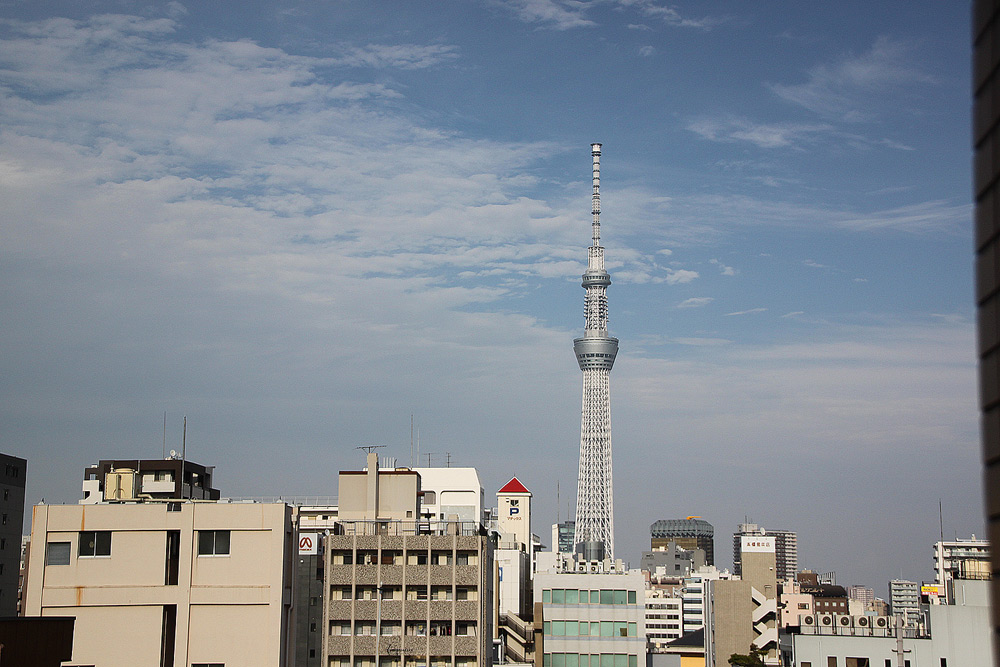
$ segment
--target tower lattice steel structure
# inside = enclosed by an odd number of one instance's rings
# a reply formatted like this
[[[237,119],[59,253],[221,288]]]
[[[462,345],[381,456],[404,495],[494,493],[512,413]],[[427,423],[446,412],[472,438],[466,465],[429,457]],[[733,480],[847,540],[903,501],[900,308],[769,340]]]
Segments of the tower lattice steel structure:
[[[606,555],[613,558],[614,544],[610,398],[610,375],[618,350],[618,339],[608,336],[608,311],[606,290],[612,282],[604,264],[604,249],[600,244],[600,166],[601,144],[591,144],[593,165],[592,223],[592,244],[588,250],[588,267],[582,278],[582,285],[585,290],[585,336],[574,340],[574,350],[583,375],[582,415],[575,532],[575,544],[586,542],[603,542]]]

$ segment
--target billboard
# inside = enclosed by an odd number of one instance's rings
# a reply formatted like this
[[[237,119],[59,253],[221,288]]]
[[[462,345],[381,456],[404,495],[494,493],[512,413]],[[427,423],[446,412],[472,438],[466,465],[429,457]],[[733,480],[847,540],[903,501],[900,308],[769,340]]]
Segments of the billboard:
[[[743,535],[741,538],[741,552],[746,553],[753,552],[774,553],[776,549],[775,544],[777,539],[773,536],[749,535]]]

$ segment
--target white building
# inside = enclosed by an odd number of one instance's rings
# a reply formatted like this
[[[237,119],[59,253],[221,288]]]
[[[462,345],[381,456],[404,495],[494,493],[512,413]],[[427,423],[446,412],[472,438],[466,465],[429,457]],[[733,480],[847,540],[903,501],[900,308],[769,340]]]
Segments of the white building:
[[[645,591],[645,602],[646,634],[648,639],[654,648],[662,646],[684,634],[683,627],[683,598],[672,595],[670,591],[659,588],[650,588]]]
[[[461,522],[484,523],[484,489],[475,468],[465,467],[429,467],[412,469],[420,475],[422,496],[420,504],[421,521],[432,522],[431,529],[436,531],[438,522],[448,521],[451,516]]]
[[[687,634],[703,628],[705,623],[705,600],[709,581],[732,578],[732,574],[727,571],[720,570],[713,566],[705,566],[684,579],[684,586],[682,590],[682,616],[683,634]]]
[[[988,581],[955,580],[955,585],[963,604],[927,606],[929,624],[921,631],[893,628],[892,620],[884,617],[833,615],[828,624],[821,614],[810,624],[803,623],[801,633],[781,635],[781,650],[785,664],[801,667],[814,667],[867,665],[871,667],[894,666],[904,663],[916,667],[992,667],[990,610],[988,600]]]
[[[539,558],[539,569],[534,578],[534,595],[536,602],[535,664],[541,667],[640,667],[646,664],[645,595],[645,579],[639,570],[626,571],[622,561],[578,561],[560,554],[544,554],[549,556],[545,571],[541,570],[543,558]]]
[[[991,571],[990,552],[989,540],[977,539],[974,534],[971,539],[960,539],[953,541],[940,541],[934,544],[934,564],[936,576],[935,582],[947,591],[950,589],[951,583],[955,578],[966,579],[989,579]],[[949,602],[954,602],[954,597],[949,594]]]

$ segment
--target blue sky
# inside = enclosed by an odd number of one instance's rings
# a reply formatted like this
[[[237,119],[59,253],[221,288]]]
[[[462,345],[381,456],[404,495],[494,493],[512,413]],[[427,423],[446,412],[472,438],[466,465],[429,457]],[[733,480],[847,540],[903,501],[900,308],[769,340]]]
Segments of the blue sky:
[[[725,3],[663,4],[652,0],[401,2],[318,1],[224,3],[32,2],[0,4],[0,345],[0,449],[29,458],[29,501],[75,502],[83,467],[101,458],[160,455],[163,412],[168,412],[168,448],[178,448],[185,413],[191,458],[218,467],[217,481],[226,495],[333,495],[337,470],[362,465],[356,446],[380,442],[403,462],[409,461],[411,413],[433,462],[476,466],[491,492],[515,474],[536,494],[536,533],[566,514],[575,494],[581,379],[571,348],[583,325],[580,279],[589,240],[590,142],[603,142],[602,199],[612,332],[622,343],[612,380],[617,552],[636,563],[654,520],[700,514],[715,525],[720,564],[729,564],[728,537],[745,515],[767,527],[799,531],[802,565],[883,590],[890,578],[931,579],[930,546],[938,537],[938,499],[943,503],[946,536],[982,534],[975,367],[970,184],[968,11],[947,3]]]

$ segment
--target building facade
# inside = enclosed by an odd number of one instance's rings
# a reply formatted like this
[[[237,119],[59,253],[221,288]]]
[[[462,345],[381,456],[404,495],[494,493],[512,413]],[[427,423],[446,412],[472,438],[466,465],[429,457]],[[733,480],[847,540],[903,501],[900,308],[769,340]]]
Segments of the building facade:
[[[0,616],[17,616],[18,610],[21,548],[23,524],[26,469],[26,459],[0,453],[0,463],[2,474],[0,478]]]
[[[24,604],[26,616],[75,617],[74,664],[113,667],[121,665],[289,665],[288,633],[291,598],[292,547],[294,535],[290,508],[284,504],[203,502],[180,501],[106,504],[40,505],[34,507]]]
[[[638,570],[626,571],[620,561],[588,562],[565,558],[544,571],[536,572],[534,579],[535,615],[535,667],[640,667],[646,664],[645,597],[645,579]]]
[[[741,523],[733,536],[733,554],[734,574],[742,575],[742,559],[740,547],[742,538],[748,536],[754,537],[759,536],[773,537],[775,541],[776,576],[780,582],[795,578],[798,568],[797,534],[793,531],[781,530],[766,530],[754,523]]]
[[[454,520],[462,511],[441,512],[429,522],[421,514],[421,473],[405,468],[380,470],[377,455],[369,453],[365,470],[340,472],[337,525],[323,538],[324,570],[323,664],[338,667],[488,667],[492,664],[494,580],[494,544],[480,521]]]
[[[920,605],[920,585],[916,582],[901,579],[889,581],[890,611],[893,616],[903,615],[905,627],[916,627],[921,620]]]
[[[778,665],[780,660],[778,649],[778,607],[777,580],[775,576],[775,537],[746,535],[742,538],[743,572],[741,579],[717,580],[710,583],[706,607],[705,644],[706,667],[725,667],[731,654],[748,654],[752,648],[762,652],[765,665]]]
[[[704,551],[705,565],[714,565],[714,528],[710,523],[699,517],[688,517],[684,519],[658,520],[650,526],[651,550],[666,547],[672,542],[688,550],[700,549]]]

